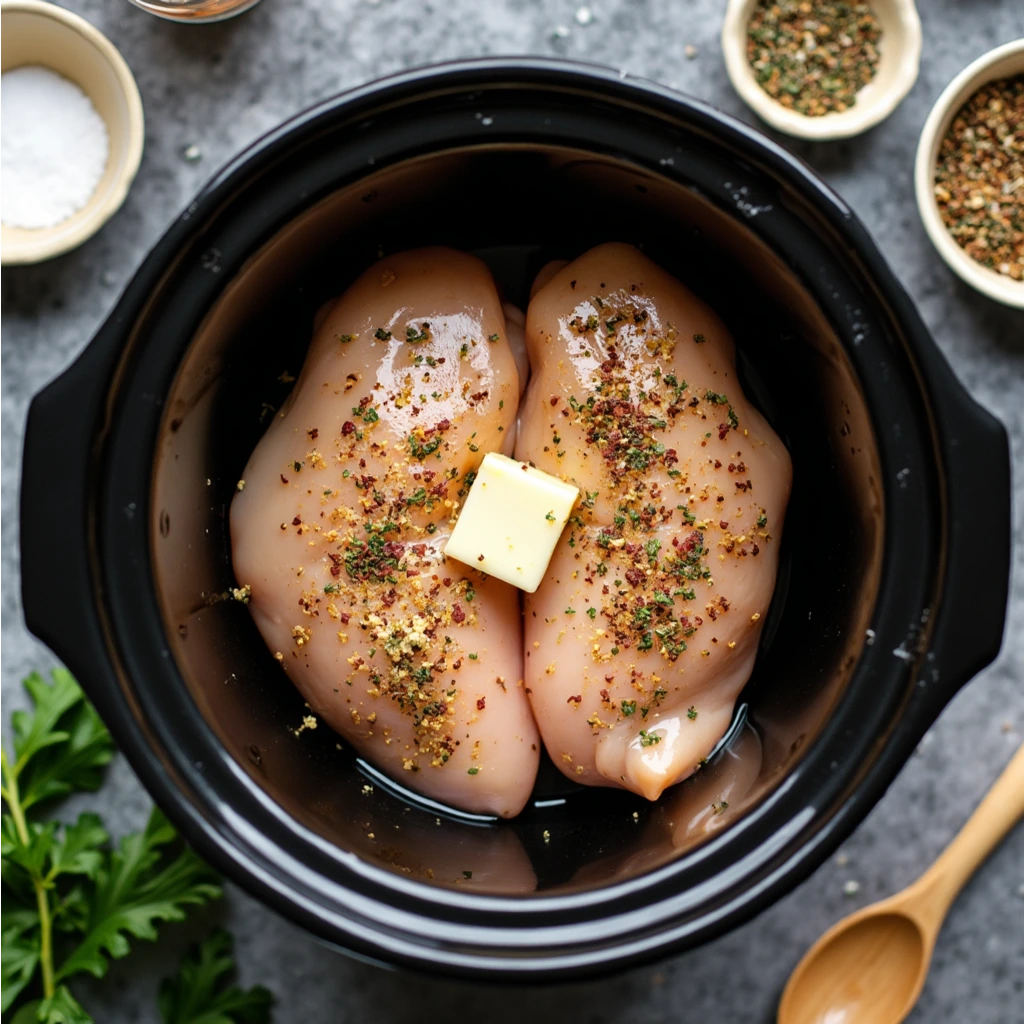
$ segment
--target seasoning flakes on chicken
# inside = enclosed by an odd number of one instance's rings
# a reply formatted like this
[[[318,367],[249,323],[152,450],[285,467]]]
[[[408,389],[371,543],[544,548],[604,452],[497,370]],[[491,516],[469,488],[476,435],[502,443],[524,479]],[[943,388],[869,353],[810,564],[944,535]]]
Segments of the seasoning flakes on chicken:
[[[746,398],[737,379],[734,343],[722,321],[686,288],[630,245],[607,243],[566,265],[541,271],[528,312],[525,336],[533,373],[520,413],[516,457],[579,487],[582,496],[538,590],[525,598],[525,674],[530,701],[549,755],[564,775],[585,785],[623,787],[651,800],[698,769],[729,726],[736,698],[751,673],[776,576],[782,524],[791,485],[791,460],[781,440]]]
[[[538,767],[539,740],[524,691],[520,607],[515,589],[443,556],[444,547],[478,465],[487,451],[512,451],[520,387],[521,320],[503,310],[491,273],[479,259],[435,247],[388,257],[366,272],[322,316],[295,390],[251,456],[231,509],[232,556],[238,582],[251,588],[249,608],[267,644],[315,714],[382,770],[424,795],[470,811],[514,817],[528,800]]]

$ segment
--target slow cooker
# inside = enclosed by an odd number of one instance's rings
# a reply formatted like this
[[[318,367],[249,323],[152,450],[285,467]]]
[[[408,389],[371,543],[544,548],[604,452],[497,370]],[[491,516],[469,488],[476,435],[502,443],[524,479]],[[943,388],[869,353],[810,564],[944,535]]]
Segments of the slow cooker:
[[[229,877],[328,943],[376,961],[473,978],[559,980],[616,969],[698,945],[749,918],[804,879],[868,813],[949,699],[999,651],[1009,574],[1009,453],[1005,430],[960,387],[898,281],[850,209],[800,162],[764,136],[694,99],[599,68],[548,60],[479,60],[411,71],[325,101],[266,136],[217,174],[156,245],[81,358],[32,402],[25,444],[21,527],[23,595],[27,623],[76,673],[144,784],[193,845]],[[306,708],[265,647],[245,607],[234,599],[226,513],[242,467],[302,363],[315,310],[382,254],[435,243],[482,255],[507,298],[524,305],[536,268],[612,239],[635,243],[714,306],[737,339],[744,386],[790,449],[795,475],[779,579],[756,665],[730,730],[705,769],[652,805],[629,794],[581,788],[545,767],[526,812],[510,823],[462,813],[413,795],[372,769],[326,728],[299,730]]]

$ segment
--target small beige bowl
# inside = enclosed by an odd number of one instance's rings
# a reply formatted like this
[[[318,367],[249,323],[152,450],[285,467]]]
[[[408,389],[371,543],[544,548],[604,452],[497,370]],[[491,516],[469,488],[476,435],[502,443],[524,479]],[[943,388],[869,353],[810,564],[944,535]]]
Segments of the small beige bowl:
[[[814,140],[835,140],[860,134],[885,119],[905,97],[917,80],[922,44],[921,23],[913,0],[869,0],[882,26],[879,67],[873,80],[857,93],[856,103],[847,111],[830,113],[816,117],[805,116],[782,105],[762,89],[747,58],[747,27],[758,0],[729,0],[722,31],[722,44],[727,72],[736,91],[758,116],[774,128],[793,136]]]
[[[915,164],[915,187],[917,204],[926,232],[939,253],[952,270],[966,282],[982,293],[1009,306],[1024,309],[1024,282],[1017,282],[982,265],[967,254],[950,235],[943,222],[934,195],[934,176],[939,147],[953,119],[965,102],[981,87],[989,81],[1024,73],[1024,37],[993,49],[970,64],[952,80],[939,97],[926,120],[918,145]]]
[[[141,99],[131,71],[111,42],[85,20],[52,4],[31,0],[4,0],[0,5],[0,46],[3,72],[25,65],[43,65],[78,85],[88,96],[107,126],[110,150],[106,169],[91,199],[82,209],[54,227],[28,230],[0,224],[0,262],[5,265],[35,263],[69,251],[93,235],[119,209],[137,172],[142,154],[144,127]]]

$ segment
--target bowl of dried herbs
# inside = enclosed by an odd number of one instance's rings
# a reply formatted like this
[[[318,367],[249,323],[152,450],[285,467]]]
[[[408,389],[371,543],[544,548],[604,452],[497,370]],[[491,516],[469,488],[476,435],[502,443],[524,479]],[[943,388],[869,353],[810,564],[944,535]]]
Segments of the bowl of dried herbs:
[[[969,65],[946,87],[932,109],[921,134],[915,163],[915,186],[917,202],[926,232],[945,262],[967,283],[997,301],[1024,310],[1024,37],[995,48]]]
[[[722,30],[722,45],[728,75],[741,98],[770,126],[794,136],[822,140],[846,138],[862,133],[888,116],[909,92],[918,75],[922,38],[920,20],[912,0],[730,0]]]

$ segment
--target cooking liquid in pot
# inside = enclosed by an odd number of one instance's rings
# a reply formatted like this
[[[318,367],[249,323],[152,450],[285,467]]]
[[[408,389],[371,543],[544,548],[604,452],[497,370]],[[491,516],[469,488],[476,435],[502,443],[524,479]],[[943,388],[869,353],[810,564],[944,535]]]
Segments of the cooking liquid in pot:
[[[324,310],[299,383],[247,465],[231,515],[234,566],[259,630],[312,709],[388,775],[426,796],[471,812],[511,817],[525,806],[536,777],[539,742],[525,702],[528,694],[553,764],[576,783],[626,788],[652,799],[703,766],[728,729],[737,695],[750,674],[775,581],[781,526],[792,475],[785,447],[739,389],[732,338],[707,306],[630,245],[607,245],[539,276],[526,330],[534,376],[522,408],[517,456],[579,486],[585,495],[558,547],[544,583],[525,603],[525,637],[513,588],[443,556],[443,547],[479,462],[488,450],[512,451],[521,386],[527,375],[518,313],[501,308],[490,274],[478,260],[450,250],[423,250],[391,257],[366,272],[341,299]]]

